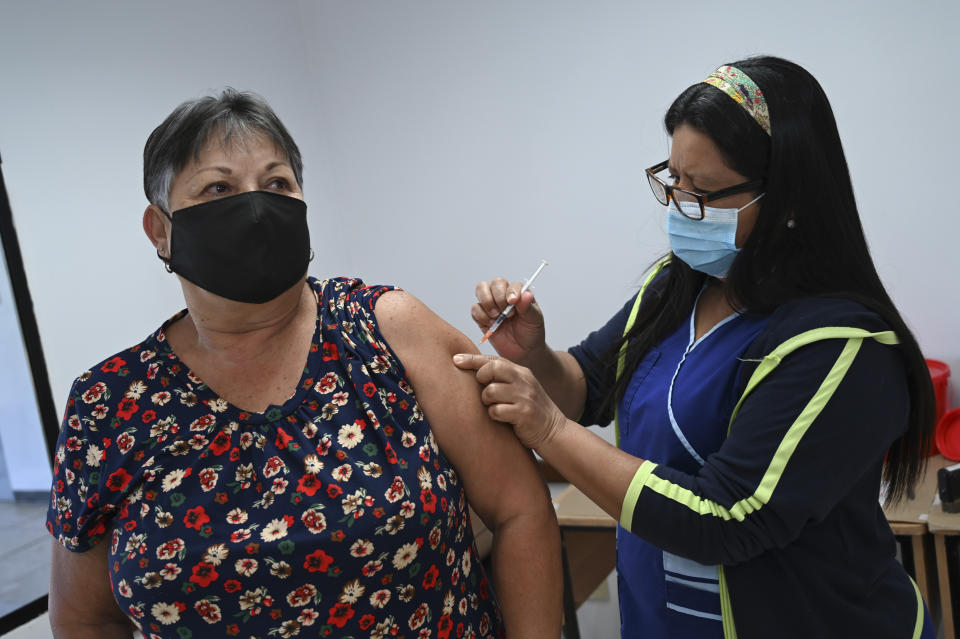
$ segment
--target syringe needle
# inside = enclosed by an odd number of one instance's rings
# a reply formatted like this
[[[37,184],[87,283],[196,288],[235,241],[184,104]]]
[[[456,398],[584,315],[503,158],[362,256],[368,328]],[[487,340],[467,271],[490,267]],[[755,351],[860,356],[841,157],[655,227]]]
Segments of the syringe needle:
[[[514,308],[515,304],[510,304],[501,312],[488,329],[480,341],[483,344],[499,327],[508,317]],[[541,263],[531,276],[525,281],[519,293],[518,298],[531,286],[536,278],[548,263],[546,260],[541,260]]]

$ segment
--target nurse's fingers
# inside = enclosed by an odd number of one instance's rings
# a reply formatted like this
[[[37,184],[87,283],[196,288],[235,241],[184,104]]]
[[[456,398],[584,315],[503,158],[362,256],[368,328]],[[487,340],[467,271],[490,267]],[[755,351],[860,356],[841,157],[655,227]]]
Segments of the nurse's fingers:
[[[464,370],[473,370],[477,371],[487,364],[501,359],[495,356],[483,354],[476,354],[462,353],[453,355],[453,361],[456,366]],[[486,382],[480,382],[485,384]]]

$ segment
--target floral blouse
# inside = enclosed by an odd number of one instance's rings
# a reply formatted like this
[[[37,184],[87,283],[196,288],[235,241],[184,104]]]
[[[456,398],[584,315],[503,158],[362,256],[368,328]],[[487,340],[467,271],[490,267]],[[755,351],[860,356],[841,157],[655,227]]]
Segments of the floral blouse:
[[[392,289],[343,278],[310,281],[318,300],[317,330],[299,386],[291,399],[260,414],[243,411],[221,399],[181,362],[165,340],[165,329],[187,312],[179,313],[143,342],[101,363],[74,381],[58,443],[47,528],[67,549],[83,552],[102,541],[109,543],[109,576],[118,605],[148,638],[333,636],[337,637],[480,638],[503,636],[502,616],[477,555],[462,484],[448,460],[441,454],[402,367],[379,332],[373,308],[380,295]]]

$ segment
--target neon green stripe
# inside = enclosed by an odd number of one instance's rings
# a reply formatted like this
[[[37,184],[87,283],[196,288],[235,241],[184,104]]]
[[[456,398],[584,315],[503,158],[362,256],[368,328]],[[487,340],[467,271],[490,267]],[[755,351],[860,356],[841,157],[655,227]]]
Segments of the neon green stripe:
[[[761,360],[748,382],[732,413],[728,427],[728,435],[733,422],[743,402],[750,392],[789,354],[801,347],[816,341],[839,338],[871,338],[886,345],[893,345],[899,343],[896,335],[893,331],[871,332],[862,329],[847,327],[824,327],[804,332],[789,339],[778,346]]]
[[[859,338],[850,338],[847,342],[842,352],[819,388],[789,429],[777,449],[756,490],[752,495],[741,500],[728,509],[710,500],[702,499],[687,489],[655,475],[648,476],[646,486],[665,497],[684,505],[698,514],[715,516],[727,520],[743,521],[747,515],[758,510],[769,501],[792,455],[803,436],[828,402],[852,364],[863,340]]]
[[[646,278],[637,295],[624,329],[623,336],[627,334],[635,322],[638,314],[643,294],[650,283],[654,278],[670,261],[670,255],[660,260]],[[625,341],[620,348],[617,364],[617,368],[615,380],[619,380],[622,375],[625,364],[625,360],[627,345]],[[615,411],[614,421],[615,429],[615,442],[618,449],[620,446],[620,434],[619,421],[617,411]]]
[[[724,566],[720,565],[718,568],[721,608],[721,614],[724,633],[724,639],[736,639],[737,636],[735,626],[732,609],[732,605],[725,576]]]
[[[621,510],[620,525],[628,531],[631,531],[631,528],[635,506],[639,499],[640,493],[648,477],[657,464],[648,460],[644,460],[636,472],[629,486],[625,496]]]
[[[915,590],[917,601],[917,614],[914,631],[911,639],[919,639],[922,633],[924,622],[924,603],[922,599],[921,594],[917,585],[911,577],[911,582],[913,585]]]

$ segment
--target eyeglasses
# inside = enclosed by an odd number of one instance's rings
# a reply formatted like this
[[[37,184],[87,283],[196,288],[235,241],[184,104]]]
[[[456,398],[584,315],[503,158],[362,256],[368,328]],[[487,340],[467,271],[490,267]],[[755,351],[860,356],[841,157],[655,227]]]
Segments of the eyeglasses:
[[[702,220],[706,214],[704,209],[706,202],[719,199],[734,194],[756,190],[763,186],[765,180],[759,179],[750,181],[707,193],[696,193],[678,188],[656,175],[668,168],[669,159],[645,170],[650,187],[658,201],[667,207],[672,200],[676,210],[687,218],[694,220]],[[680,203],[697,203],[699,215],[689,213],[690,209],[684,210]]]

